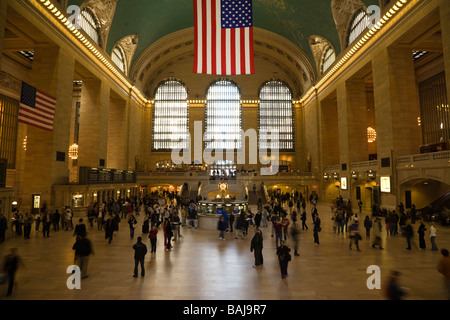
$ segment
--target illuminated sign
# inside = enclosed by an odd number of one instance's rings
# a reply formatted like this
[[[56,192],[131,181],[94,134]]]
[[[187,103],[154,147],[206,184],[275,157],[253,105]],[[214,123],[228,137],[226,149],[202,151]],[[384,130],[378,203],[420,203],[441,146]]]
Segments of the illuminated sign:
[[[391,178],[389,177],[381,177],[380,180],[380,188],[381,192],[386,193],[391,193]]]

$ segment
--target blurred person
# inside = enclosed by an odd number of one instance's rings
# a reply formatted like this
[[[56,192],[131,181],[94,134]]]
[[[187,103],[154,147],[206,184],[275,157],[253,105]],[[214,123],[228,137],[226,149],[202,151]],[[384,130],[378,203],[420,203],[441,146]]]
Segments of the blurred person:
[[[80,217],[79,222],[75,227],[74,232],[74,236],[78,236],[82,237],[86,235],[87,234],[87,230],[82,218],[81,219]]]
[[[420,223],[418,230],[419,238],[419,248],[423,250],[427,249],[426,248],[425,237],[425,231],[427,230],[425,225],[423,221],[421,221],[421,225]]]
[[[350,240],[349,245],[349,249],[352,250],[352,244],[355,243],[357,250],[357,251],[361,251],[359,247],[359,240],[361,240],[361,237],[359,233],[359,228],[358,223],[354,221],[350,227],[349,228],[349,236]]]
[[[132,213],[130,213],[128,221],[130,233],[130,238],[133,239],[134,237],[135,230],[137,226],[137,221],[135,217]]]
[[[300,231],[298,227],[294,225],[291,228],[291,236],[294,243],[294,256],[300,256],[299,252],[299,245]]]
[[[225,232],[227,229],[227,224],[223,216],[222,215],[219,219],[218,224],[218,229],[220,233],[219,235],[219,239],[221,240],[225,240]]]
[[[76,264],[80,267],[82,279],[84,279],[88,277],[87,271],[89,259],[89,255],[94,254],[91,241],[86,237],[88,235],[85,233],[82,235],[78,235],[75,243],[72,248],[75,252],[75,260]]]
[[[437,232],[433,222],[432,222],[430,226],[430,240],[432,247],[432,251],[438,251],[438,248],[436,244],[436,236]]]
[[[382,228],[381,221],[378,217],[375,219],[374,226],[374,240],[372,244],[372,248],[374,248],[378,245],[379,249],[383,249],[382,244],[382,240],[381,236]]]
[[[9,254],[5,257],[3,267],[3,272],[6,274],[8,283],[7,294],[8,297],[12,295],[14,286],[15,276],[19,265],[23,265],[23,263],[21,259],[17,254],[17,248],[11,248]]]
[[[449,251],[445,248],[441,250],[442,258],[438,261],[437,268],[438,272],[442,274],[444,277],[444,284],[447,291],[447,299],[450,300],[450,260]]]
[[[405,290],[405,288],[401,287],[399,282],[400,272],[396,271],[392,271],[385,289],[385,294],[387,299],[396,301],[398,300],[402,300],[405,295],[406,295]]]

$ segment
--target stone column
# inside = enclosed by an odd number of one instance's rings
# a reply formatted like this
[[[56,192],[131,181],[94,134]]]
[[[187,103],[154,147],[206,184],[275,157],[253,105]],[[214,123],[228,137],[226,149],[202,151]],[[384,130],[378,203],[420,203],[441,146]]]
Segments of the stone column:
[[[327,98],[321,102],[321,133],[322,147],[321,151],[322,159],[322,168],[327,166],[338,165],[340,162],[340,151],[338,127],[338,117],[337,104],[335,98]]]
[[[119,99],[111,100],[109,112],[108,137],[108,157],[107,162],[109,168],[124,170],[128,170],[127,160],[128,150],[128,111],[129,106],[126,101]]]
[[[377,125],[377,142],[378,159],[391,158],[390,167],[379,167],[378,176],[391,176],[392,194],[383,194],[381,199],[383,206],[389,209],[396,209],[397,201],[400,197],[398,193],[394,168],[397,157],[420,153],[421,136],[417,124],[417,118],[419,111],[419,105],[415,83],[415,74],[411,49],[407,48],[390,47],[381,49],[373,55],[372,66],[374,85],[375,116]]]
[[[447,99],[450,100],[450,8],[448,0],[440,0],[439,3],[440,16],[441,32],[443,49],[444,61],[445,74],[446,78],[447,94]]]
[[[108,132],[108,123],[110,103],[110,89],[103,80],[93,80],[83,81],[83,85],[81,95],[80,122],[79,137],[79,155],[78,164],[81,168],[83,166],[92,167],[100,167],[100,159],[107,160]],[[107,162],[104,167],[109,167]]]
[[[56,106],[53,131],[49,132],[30,126],[26,127],[28,139],[27,151],[24,160],[24,175],[22,196],[24,208],[31,207],[31,194],[41,194],[41,202],[51,206],[52,184],[65,184],[69,181],[68,158],[68,149],[70,141],[70,117],[73,88],[74,70],[75,60],[70,54],[57,47],[37,47],[35,52],[33,68],[30,72],[30,85],[56,98]],[[64,153],[65,160],[57,160],[57,153]]]
[[[347,120],[347,130],[348,156],[349,168],[352,162],[355,162],[369,161],[369,156],[367,134],[368,123],[367,120],[367,102],[365,81],[361,80],[350,80],[346,82],[346,96],[347,106],[346,110]],[[370,125],[375,126],[375,123]]]
[[[3,0],[5,1],[0,1],[0,54],[0,68],[1,70],[3,51],[3,44],[5,33],[6,18],[7,12],[7,2],[9,1]]]

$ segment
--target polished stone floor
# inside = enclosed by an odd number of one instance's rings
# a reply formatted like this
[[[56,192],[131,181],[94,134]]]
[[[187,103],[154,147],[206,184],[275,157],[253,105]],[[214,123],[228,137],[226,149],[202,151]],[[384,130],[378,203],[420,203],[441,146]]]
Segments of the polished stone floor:
[[[382,290],[369,290],[366,284],[368,277],[367,268],[372,265],[379,265],[383,284],[393,269],[401,272],[400,282],[408,291],[407,300],[446,300],[442,277],[435,268],[442,254],[431,251],[427,233],[427,250],[417,249],[417,222],[414,226],[415,234],[413,250],[406,250],[406,239],[400,236],[383,236],[385,250],[373,249],[365,237],[360,244],[361,251],[349,250],[347,234],[336,235],[333,231],[329,204],[319,204],[318,208],[324,229],[320,234],[320,245],[314,245],[312,229],[300,233],[300,256],[295,256],[289,266],[289,277],[282,280],[275,253],[275,239],[271,237],[271,228],[263,228],[264,244],[264,267],[253,269],[253,255],[250,251],[250,241],[253,233],[251,229],[246,239],[236,240],[232,234],[227,234],[225,241],[219,240],[218,231],[182,229],[182,240],[176,242],[172,252],[166,252],[163,247],[163,234],[159,233],[157,253],[147,255],[145,260],[146,278],[132,278],[134,263],[132,246],[135,241],[130,239],[128,226],[123,222],[111,245],[104,238],[104,234],[96,229],[88,229],[88,236],[93,242],[95,254],[90,258],[88,270],[89,277],[81,281],[81,290],[69,290],[65,284],[70,275],[66,273],[67,267],[73,264],[72,246],[75,240],[70,231],[51,232],[50,238],[43,238],[42,234],[32,233],[32,239],[10,238],[0,246],[0,257],[5,256],[9,248],[17,247],[24,264],[18,271],[17,282],[13,296],[6,298],[6,285],[0,285],[0,299],[21,300],[227,300],[383,300]],[[437,242],[439,249],[445,247],[450,248],[450,228],[437,227]],[[307,222],[311,227],[311,219],[309,213]],[[135,239],[141,233],[136,231]],[[144,238],[148,247],[149,240]]]

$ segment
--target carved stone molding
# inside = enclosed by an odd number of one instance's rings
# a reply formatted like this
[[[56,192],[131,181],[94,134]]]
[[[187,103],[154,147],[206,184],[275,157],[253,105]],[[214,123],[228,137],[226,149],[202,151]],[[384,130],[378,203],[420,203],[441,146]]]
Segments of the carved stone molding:
[[[271,62],[278,60],[279,65],[283,65],[289,69],[289,73],[293,75],[294,82],[299,92],[304,92],[314,83],[317,78],[316,70],[313,63],[302,49],[290,41],[276,34],[266,30],[258,28],[254,28],[254,33],[255,55],[270,57]],[[162,66],[170,64],[171,60],[178,59],[187,55],[192,55],[194,50],[194,28],[189,28],[171,34],[162,38],[147,48],[136,60],[130,72],[131,78],[137,87],[144,91],[148,86],[151,81],[150,77],[161,71]]]
[[[1,87],[16,94],[20,96],[21,92],[22,82],[19,80],[13,77],[9,74],[1,70],[0,75],[0,87]]]
[[[330,47],[336,52],[334,48],[330,42],[326,39],[320,36],[316,35],[313,35],[308,38],[310,47],[317,67],[317,71],[319,75],[320,74],[322,61],[326,49]]]
[[[341,50],[345,50],[347,43],[347,38],[348,30],[350,26],[351,20],[357,10],[362,9],[366,9],[366,7],[361,0],[331,0],[331,7],[334,19],[340,40]]]
[[[109,33],[115,13],[116,8],[118,0],[85,0],[80,7],[81,9],[85,8],[89,8],[95,15],[98,20],[100,26],[101,40],[101,45],[105,49]]]
[[[117,42],[115,46],[120,46],[122,49],[124,53],[125,57],[125,62],[126,66],[125,71],[126,75],[128,75],[133,58],[138,45],[139,40],[139,36],[137,34],[133,34],[125,37],[121,39]]]

